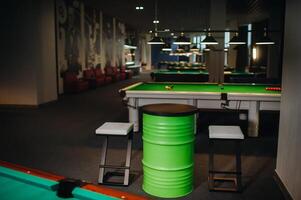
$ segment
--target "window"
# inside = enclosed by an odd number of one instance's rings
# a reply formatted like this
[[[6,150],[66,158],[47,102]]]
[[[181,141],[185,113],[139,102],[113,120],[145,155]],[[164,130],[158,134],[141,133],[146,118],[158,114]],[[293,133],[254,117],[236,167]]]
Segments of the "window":
[[[224,65],[227,66],[228,64],[228,50],[230,46],[229,44],[230,38],[230,32],[225,32],[224,35]]]
[[[225,32],[224,37],[224,48],[229,48],[230,34],[230,32]]]
[[[251,63],[251,60],[253,52],[252,51],[252,24],[248,24],[248,33],[247,37],[248,53],[248,64],[250,67]],[[257,58],[257,52],[255,53],[256,55]]]

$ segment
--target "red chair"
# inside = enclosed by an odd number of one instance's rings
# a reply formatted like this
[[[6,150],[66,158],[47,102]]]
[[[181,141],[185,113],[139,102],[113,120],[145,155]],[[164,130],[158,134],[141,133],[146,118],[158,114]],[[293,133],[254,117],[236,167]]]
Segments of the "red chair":
[[[93,71],[89,69],[87,69],[83,71],[83,76],[84,80],[88,81],[90,89],[91,88],[96,88],[96,81],[95,76]]]
[[[124,69],[121,67],[120,66],[119,72],[120,76],[120,80],[124,80],[128,78],[127,77],[125,69]]]
[[[105,73],[104,75],[101,68],[96,68],[95,67],[94,72],[96,79],[103,79],[105,84],[108,84],[112,82],[112,78],[109,76],[105,76]]]
[[[117,73],[117,68],[115,71],[114,67],[108,66],[104,68],[105,70],[105,72],[106,76],[110,76],[111,77],[113,82],[115,82],[119,80],[120,80],[120,75],[121,74]]]
[[[119,76],[119,80],[125,80],[126,78],[126,74],[121,72],[121,70],[117,67],[113,67],[113,69],[114,73],[118,75]]]
[[[72,72],[66,72],[64,76],[64,92],[67,93],[75,93],[84,91],[88,89],[89,88],[89,84],[88,81],[83,80],[78,78],[76,73]]]
[[[133,74],[134,73],[130,70],[126,70],[126,67],[124,66],[122,66],[120,70],[121,73],[125,73],[126,75],[126,79],[128,79],[132,78]]]
[[[100,86],[105,84],[105,77],[101,76],[96,76],[94,70],[92,69],[87,69],[89,70],[84,70],[83,75],[84,73],[84,79],[90,82],[89,83],[89,84],[91,88],[96,88],[96,86]]]

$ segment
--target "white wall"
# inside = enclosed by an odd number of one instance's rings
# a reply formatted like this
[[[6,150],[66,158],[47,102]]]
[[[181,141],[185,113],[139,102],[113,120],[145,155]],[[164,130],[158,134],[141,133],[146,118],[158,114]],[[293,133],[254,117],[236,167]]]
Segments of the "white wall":
[[[11,105],[35,105],[56,99],[56,81],[55,74],[56,66],[55,64],[54,19],[53,1],[21,1],[13,0],[5,2],[1,6],[1,11],[0,24],[1,28],[0,35],[1,39],[0,52],[1,59],[0,66],[0,104]]]
[[[57,99],[57,91],[56,66],[55,43],[55,18],[54,5],[53,1],[42,1],[38,4],[39,16],[37,17],[38,21],[38,26],[37,30],[39,35],[37,43],[39,49],[38,49],[36,57],[39,59],[39,63],[37,66],[37,72],[38,104],[40,104],[55,100]]]
[[[300,54],[301,44],[301,27],[299,21],[301,18],[301,1],[295,0],[286,0],[286,7],[285,32],[283,66],[282,87],[283,89],[281,102],[280,121],[279,133],[278,150],[276,172],[293,198],[296,200],[301,200],[301,120],[301,86],[300,82],[301,76],[301,58]]]

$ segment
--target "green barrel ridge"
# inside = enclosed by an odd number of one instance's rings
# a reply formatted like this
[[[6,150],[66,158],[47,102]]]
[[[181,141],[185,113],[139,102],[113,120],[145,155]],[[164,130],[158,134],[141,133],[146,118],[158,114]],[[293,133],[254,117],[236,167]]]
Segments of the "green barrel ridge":
[[[193,157],[194,153],[195,127],[195,114],[190,114],[186,116],[160,116],[143,113],[143,167],[144,177],[142,186],[144,191],[154,196],[166,198],[174,198],[184,196],[193,191],[193,170],[194,162]]]

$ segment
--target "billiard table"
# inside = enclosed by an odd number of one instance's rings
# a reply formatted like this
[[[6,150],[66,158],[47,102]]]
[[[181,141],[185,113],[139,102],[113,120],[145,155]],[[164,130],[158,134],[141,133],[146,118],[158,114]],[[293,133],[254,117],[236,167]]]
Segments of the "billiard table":
[[[248,110],[248,135],[252,137],[258,137],[259,113],[260,110],[271,110],[276,111],[280,110],[280,103],[281,91],[274,91],[266,90],[267,87],[273,87],[272,85],[252,84],[226,84],[222,85],[206,83],[176,83],[166,82],[162,83],[156,82],[151,82],[145,83],[139,82],[119,90],[127,104],[129,112],[129,121],[134,123],[134,131],[139,131],[139,107],[149,104],[164,103],[176,103],[192,105],[204,109],[224,109],[224,108],[240,110]]]
[[[61,199],[80,200],[114,200],[121,199],[142,200],[146,200],[146,198],[128,193],[95,185],[82,182],[80,186],[76,187],[72,190],[72,197],[68,198],[62,197],[61,195],[57,195],[60,185],[62,181],[67,180],[65,177],[51,174],[46,172],[41,171],[27,168],[22,166],[2,161],[0,161],[0,200],[57,200]]]
[[[207,70],[196,70],[190,69],[188,70],[158,70],[150,73],[150,75],[153,81],[160,82],[208,82],[209,78],[209,74]],[[224,74],[224,82],[229,83],[245,83],[250,82],[259,83],[266,82],[266,74],[264,73],[243,72],[235,71],[225,71]]]

